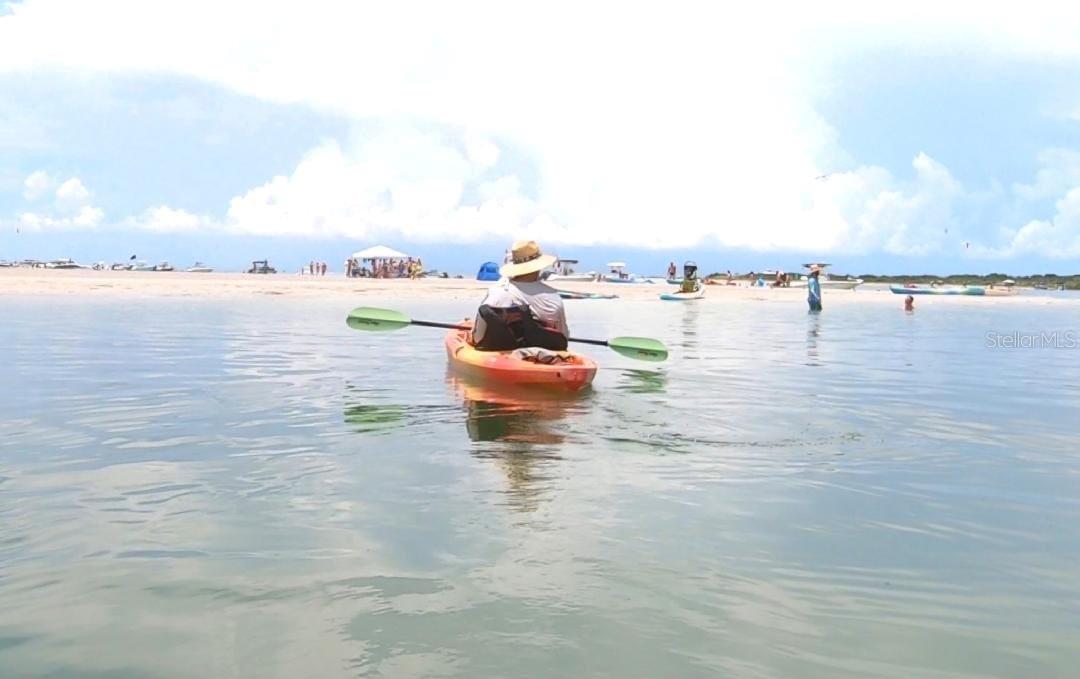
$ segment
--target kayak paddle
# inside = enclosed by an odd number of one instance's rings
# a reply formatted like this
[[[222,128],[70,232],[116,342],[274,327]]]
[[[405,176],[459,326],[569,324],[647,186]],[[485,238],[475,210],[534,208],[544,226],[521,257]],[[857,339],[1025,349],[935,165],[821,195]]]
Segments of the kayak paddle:
[[[463,325],[411,319],[402,313],[393,310],[364,307],[358,307],[350,312],[347,318],[347,325],[355,330],[378,331],[393,331],[412,325],[427,327],[462,330],[471,329]],[[668,352],[665,346],[656,339],[637,337],[617,337],[609,340],[601,340],[574,338],[568,338],[569,342],[574,342],[607,347],[627,357],[645,361],[661,362],[667,359]]]

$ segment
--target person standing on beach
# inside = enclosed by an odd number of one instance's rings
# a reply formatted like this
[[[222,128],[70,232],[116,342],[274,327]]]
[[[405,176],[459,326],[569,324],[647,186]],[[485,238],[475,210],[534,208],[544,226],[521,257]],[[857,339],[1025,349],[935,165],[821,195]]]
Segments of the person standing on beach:
[[[672,260],[669,265],[667,272],[667,276],[668,280],[674,279],[677,273],[677,269],[675,264]]]
[[[819,312],[822,310],[820,281],[819,282],[820,268],[816,263],[810,266],[810,272],[807,286],[808,290],[808,298],[809,310],[812,312]]]

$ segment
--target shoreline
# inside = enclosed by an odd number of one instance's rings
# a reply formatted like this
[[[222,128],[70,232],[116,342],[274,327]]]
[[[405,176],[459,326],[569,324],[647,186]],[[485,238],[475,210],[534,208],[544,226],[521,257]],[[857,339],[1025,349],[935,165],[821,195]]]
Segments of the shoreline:
[[[84,296],[98,298],[135,298],[180,297],[208,299],[248,298],[258,296],[280,296],[290,298],[388,296],[404,299],[452,300],[479,299],[491,283],[467,279],[422,278],[417,280],[346,278],[340,273],[323,276],[302,276],[295,274],[266,274],[105,271],[13,268],[0,270],[0,297]],[[757,302],[770,303],[805,304],[806,288],[771,288],[742,285],[708,285],[704,298],[694,304],[743,303]],[[1080,296],[1074,293],[1038,294],[1022,289],[1014,296],[1002,297],[929,296],[917,297],[916,307],[937,304],[1080,304]],[[553,285],[561,290],[619,295],[609,302],[658,300],[659,295],[675,288],[666,284],[631,284],[576,282],[561,282]],[[826,305],[867,304],[902,305],[903,297],[890,292],[887,285],[867,283],[854,290],[825,290]],[[582,300],[588,303],[603,303],[599,300]]]

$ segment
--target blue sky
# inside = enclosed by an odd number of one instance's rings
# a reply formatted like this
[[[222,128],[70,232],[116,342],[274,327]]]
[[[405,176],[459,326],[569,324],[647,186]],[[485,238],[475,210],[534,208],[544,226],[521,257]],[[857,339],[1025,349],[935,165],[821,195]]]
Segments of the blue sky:
[[[314,257],[338,267],[348,252],[381,242],[416,254],[432,266],[467,274],[518,237],[536,237],[546,247],[597,268],[617,258],[641,272],[658,272],[671,260],[696,259],[706,270],[792,268],[809,259],[826,259],[843,272],[1080,272],[1080,54],[1077,12],[979,15],[919,2],[919,18],[828,2],[778,21],[768,8],[713,15],[712,9],[676,3],[660,14],[626,10],[615,28],[600,10],[578,11],[569,25],[555,6],[526,20],[505,4],[467,3],[453,12],[429,2],[366,10],[318,0],[296,13],[288,3],[185,3],[183,8],[126,1],[25,0],[0,13],[0,259],[71,257],[88,262],[140,258],[183,265],[200,259],[228,271],[264,256],[287,271]]]

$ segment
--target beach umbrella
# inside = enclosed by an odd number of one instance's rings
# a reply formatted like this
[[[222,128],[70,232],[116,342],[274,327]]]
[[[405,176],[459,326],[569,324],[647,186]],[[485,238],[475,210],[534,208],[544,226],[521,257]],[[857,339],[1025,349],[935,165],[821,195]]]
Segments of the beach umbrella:
[[[407,259],[409,255],[383,245],[379,245],[359,251],[352,254],[352,258],[361,260],[380,259]]]

